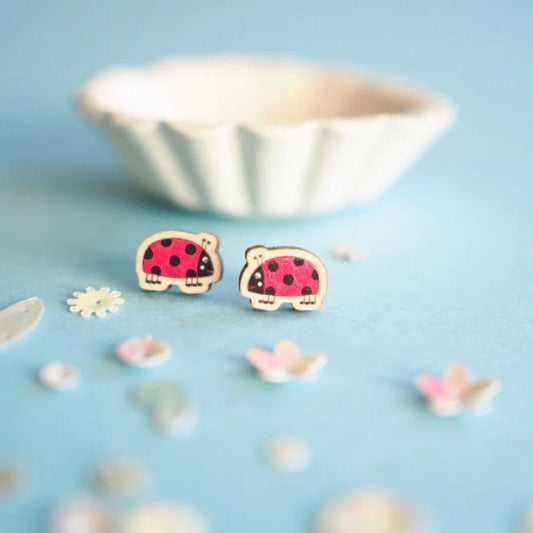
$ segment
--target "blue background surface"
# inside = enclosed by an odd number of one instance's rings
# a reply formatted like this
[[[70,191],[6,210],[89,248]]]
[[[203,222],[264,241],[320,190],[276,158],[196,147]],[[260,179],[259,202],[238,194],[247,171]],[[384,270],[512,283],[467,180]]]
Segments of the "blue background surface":
[[[428,509],[442,533],[503,533],[520,530],[521,516],[533,499],[531,403],[532,350],[531,139],[533,79],[531,61],[533,3],[526,1],[328,1],[103,1],[29,1],[2,5],[0,44],[0,307],[36,294],[44,300],[47,310],[38,330],[0,353],[0,461],[21,464],[29,473],[27,489],[0,502],[0,532],[40,532],[51,508],[66,497],[89,489],[92,470],[102,460],[119,456],[141,460],[153,471],[154,485],[142,499],[175,499],[193,504],[208,516],[216,532],[310,532],[315,512],[324,501],[346,489],[380,485],[397,491]],[[460,117],[455,130],[423,157],[394,190],[370,206],[320,218],[290,222],[240,221],[190,214],[155,205],[141,197],[102,140],[74,114],[70,102],[73,91],[87,76],[113,63],[143,63],[174,54],[224,51],[298,55],[310,58],[350,62],[364,68],[409,78],[441,91],[457,101]],[[307,314],[284,311],[273,314],[253,312],[235,289],[246,246],[257,243],[271,245],[289,242],[314,250],[326,260],[331,284],[323,311]],[[152,232],[171,228],[214,231],[221,239],[226,277],[204,297],[146,293],[137,289],[133,258],[139,243]],[[455,359],[469,364],[477,377],[500,376],[504,386],[493,413],[485,418],[438,419],[426,411],[412,389],[412,378],[421,371],[439,373]],[[164,437],[153,432],[146,414],[131,405],[127,393],[134,384],[161,377],[179,380],[202,411],[199,427],[186,438]],[[245,364],[244,353],[250,346],[270,347],[284,337],[298,342],[306,353],[322,349],[331,356],[321,381],[313,385],[276,387],[257,380]],[[146,373],[125,368],[113,359],[114,346],[125,337],[157,335],[172,343],[175,355],[167,365]],[[272,437],[286,434],[302,437],[314,448],[315,458],[308,470],[291,476],[272,471],[260,461],[261,446]],[[121,290],[126,300],[119,313],[100,321],[69,314],[65,301],[72,292],[90,285]],[[35,371],[52,358],[72,363],[82,369],[83,384],[72,393],[52,394],[36,384]],[[331,249],[341,242],[356,242],[370,249],[370,258],[355,265],[332,259]]]

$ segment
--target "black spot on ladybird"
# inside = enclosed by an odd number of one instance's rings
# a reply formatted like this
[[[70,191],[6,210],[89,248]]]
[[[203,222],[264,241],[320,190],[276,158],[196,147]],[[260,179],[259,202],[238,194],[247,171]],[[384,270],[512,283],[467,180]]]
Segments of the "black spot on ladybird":
[[[289,274],[285,274],[283,278],[283,283],[286,285],[292,285],[294,281],[294,279],[293,275]]]
[[[273,287],[267,287],[265,290],[265,294],[270,295],[275,295],[275,288]]]
[[[268,265],[268,267],[269,271],[274,272],[276,272],[277,271],[279,266],[277,262],[275,261],[270,261]]]
[[[319,280],[319,275],[316,269],[312,272],[311,276],[313,280]]]
[[[160,275],[161,273],[161,268],[158,266],[153,266],[151,269],[151,273],[156,275]]]
[[[169,261],[170,265],[176,267],[180,264],[180,260],[179,256],[176,255],[172,255],[169,259]]]
[[[294,264],[297,266],[302,266],[304,263],[304,259],[297,257],[295,257],[294,260]]]
[[[186,277],[196,277],[196,271],[192,269],[188,269],[190,270],[187,270]]]
[[[312,291],[310,287],[306,286],[302,288],[301,294],[305,296],[311,294]]]
[[[187,244],[187,246],[185,248],[185,252],[189,255],[194,255],[196,251],[196,246],[192,244]]]
[[[172,242],[172,239],[168,238],[166,239],[162,239],[161,241],[161,245],[164,247],[170,247]]]
[[[152,259],[153,255],[154,255],[152,250],[151,248],[147,248],[144,254],[144,258],[145,260],[149,260]]]

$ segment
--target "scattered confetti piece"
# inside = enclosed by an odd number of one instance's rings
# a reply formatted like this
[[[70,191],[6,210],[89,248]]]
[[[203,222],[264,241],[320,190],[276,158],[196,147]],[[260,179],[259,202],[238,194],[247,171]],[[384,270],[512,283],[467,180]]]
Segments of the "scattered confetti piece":
[[[103,494],[113,496],[119,496],[130,495],[138,492],[145,488],[149,483],[150,477],[146,469],[141,465],[132,461],[116,460],[106,462],[100,465],[97,470],[95,476],[95,484],[97,489]]]
[[[98,290],[92,287],[88,287],[84,293],[78,291],[73,293],[74,298],[69,298],[67,302],[70,312],[75,313],[79,312],[83,318],[89,318],[93,313],[99,318],[103,318],[108,311],[113,312],[117,312],[119,308],[118,306],[124,303],[124,299],[120,297],[121,293],[118,291],[110,291],[109,287],[104,287]]]
[[[369,490],[360,492],[352,492],[341,496],[326,504],[319,513],[317,523],[317,533],[422,533],[425,529],[419,512],[410,504],[387,492]]]
[[[155,426],[159,431],[166,432],[175,432],[181,434],[185,434],[193,430],[197,424],[199,417],[196,408],[188,403],[183,402],[174,404],[170,403],[164,403],[156,406],[153,412],[153,421]]]
[[[311,460],[312,454],[311,448],[303,441],[293,438],[279,438],[267,444],[264,450],[264,456],[266,460],[272,467],[282,471],[291,472],[299,471],[305,469],[309,464]]]
[[[141,385],[134,389],[133,397],[136,403],[144,407],[154,408],[158,405],[165,404],[169,404],[182,403],[185,398],[185,393],[181,386],[173,382],[165,381],[159,382],[152,382]]]
[[[68,501],[60,505],[54,512],[52,516],[49,529],[50,533],[111,533],[113,520],[109,511],[100,502],[88,497],[82,497]]]
[[[468,368],[461,364],[455,363],[448,368],[442,380],[430,375],[421,375],[417,377],[415,383],[417,388],[427,401],[428,408],[438,416],[447,417],[457,415],[465,410],[469,410],[478,415],[488,414],[492,409],[492,401],[502,388],[500,382],[495,379],[486,379],[473,383],[469,383]]]
[[[154,382],[139,386],[134,390],[133,397],[134,401],[140,406],[152,409],[152,419],[155,428],[163,432],[174,432],[182,435],[192,430],[196,425],[198,421],[198,411],[187,400],[183,389],[178,385],[172,382]]]
[[[25,478],[24,472],[16,466],[12,465],[0,465],[0,498],[18,490],[23,486]]]
[[[327,362],[327,355],[321,354],[306,356],[302,356],[297,345],[289,341],[285,340],[278,343],[272,353],[255,347],[247,352],[247,358],[256,369],[260,378],[266,381],[276,383],[283,383],[298,379],[313,381],[319,378],[320,372]]]
[[[70,390],[78,386],[80,379],[80,373],[76,368],[62,363],[54,361],[47,364],[40,369],[39,374],[39,380],[45,387],[59,391],[63,391]]]
[[[533,533],[533,507],[530,507],[530,508],[526,513],[524,521],[524,528],[523,528],[525,533]]]
[[[139,507],[127,515],[120,524],[119,533],[207,533],[210,529],[205,518],[192,508],[187,506],[167,503],[154,503]]]
[[[136,338],[128,339],[120,343],[116,349],[116,356],[123,362],[131,366],[146,368],[160,366],[170,358],[171,354],[170,348],[165,342],[149,337],[147,338]]]
[[[333,255],[337,258],[352,262],[355,262],[369,257],[369,253],[368,250],[362,247],[354,245],[341,245],[334,248]]]
[[[37,326],[41,319],[44,311],[44,304],[38,297],[32,297],[27,299],[20,301],[6,308],[0,312],[0,348],[4,347],[24,336]]]

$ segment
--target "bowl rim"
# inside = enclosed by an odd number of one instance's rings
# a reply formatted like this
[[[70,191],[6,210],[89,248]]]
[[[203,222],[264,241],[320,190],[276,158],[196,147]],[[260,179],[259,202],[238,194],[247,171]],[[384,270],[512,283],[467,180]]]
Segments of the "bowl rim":
[[[452,123],[456,119],[457,110],[453,101],[440,93],[420,87],[418,84],[393,76],[384,75],[361,69],[345,62],[331,62],[315,61],[292,56],[233,54],[182,55],[173,56],[140,65],[120,64],[106,68],[89,77],[74,93],[74,104],[80,114],[91,121],[107,120],[119,127],[155,127],[162,124],[173,130],[193,135],[201,135],[235,129],[244,129],[253,133],[268,135],[286,134],[295,129],[324,126],[337,130],[348,130],[365,122],[383,118],[402,120],[438,114],[446,116]],[[214,61],[223,63],[252,62],[268,65],[276,64],[314,71],[324,75],[336,75],[352,81],[358,85],[377,90],[392,97],[410,98],[415,104],[412,108],[396,111],[386,111],[361,115],[353,115],[310,118],[295,121],[263,122],[228,121],[212,123],[198,123],[158,117],[147,117],[132,115],[123,111],[101,106],[93,98],[93,91],[103,77],[126,69],[135,71],[156,72],[161,69],[177,66],[188,63],[210,63]]]

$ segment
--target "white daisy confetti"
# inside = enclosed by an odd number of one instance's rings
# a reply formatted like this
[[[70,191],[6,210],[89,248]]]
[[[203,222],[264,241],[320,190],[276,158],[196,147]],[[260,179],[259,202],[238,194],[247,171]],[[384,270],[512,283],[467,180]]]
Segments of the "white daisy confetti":
[[[383,491],[366,490],[361,492],[352,492],[341,496],[326,504],[319,513],[317,521],[317,533],[421,533],[426,530],[419,513],[413,506],[394,495]]]
[[[294,438],[279,438],[268,443],[265,448],[263,454],[265,459],[269,465],[278,470],[289,472],[295,472],[305,469],[310,463],[312,455],[312,451],[308,444],[301,440]]]
[[[354,245],[341,245],[336,247],[333,251],[333,255],[337,258],[352,262],[355,262],[369,257],[369,253],[367,249]]]
[[[140,491],[146,487],[150,481],[150,476],[146,469],[141,465],[132,461],[118,460],[106,462],[100,465],[97,470],[95,476],[95,484],[97,489],[105,495],[116,496],[130,495]]]
[[[80,373],[76,368],[62,363],[54,361],[47,364],[41,368],[38,375],[41,383],[46,387],[54,390],[61,391],[71,390],[79,384],[80,380]]]
[[[145,338],[132,338],[124,341],[119,344],[116,349],[116,356],[123,362],[131,366],[146,368],[160,366],[170,358],[171,354],[171,349],[165,342],[151,337]]]
[[[297,345],[290,341],[285,340],[278,343],[274,348],[273,352],[269,352],[258,348],[254,348],[248,351],[247,356],[248,360],[256,369],[260,378],[266,381],[277,383],[283,383],[298,379],[312,381],[318,379],[321,371],[327,363],[327,356],[323,354],[319,354],[307,356],[302,356]]]
[[[124,303],[124,299],[120,297],[121,293],[118,291],[111,291],[109,287],[104,287],[98,290],[92,287],[87,287],[84,293],[78,291],[73,293],[74,298],[69,298],[67,302],[69,309],[72,313],[80,313],[83,318],[90,317],[93,313],[99,318],[105,317],[107,311],[117,312],[119,308],[118,306]]]
[[[162,502],[144,505],[129,513],[121,522],[118,529],[119,533],[207,533],[211,530],[205,518],[192,508],[184,505],[180,505]]]
[[[424,374],[417,377],[415,381],[416,387],[425,398],[429,409],[438,416],[447,417],[456,415],[466,410],[470,411],[478,415],[484,415],[492,411],[492,402],[502,388],[498,379],[486,379],[476,382],[470,382],[468,368],[460,363],[455,363],[448,368],[443,379]]]
[[[107,508],[97,501],[88,497],[82,497],[65,502],[56,509],[52,516],[49,529],[50,533],[111,533],[112,529],[112,517]]]

